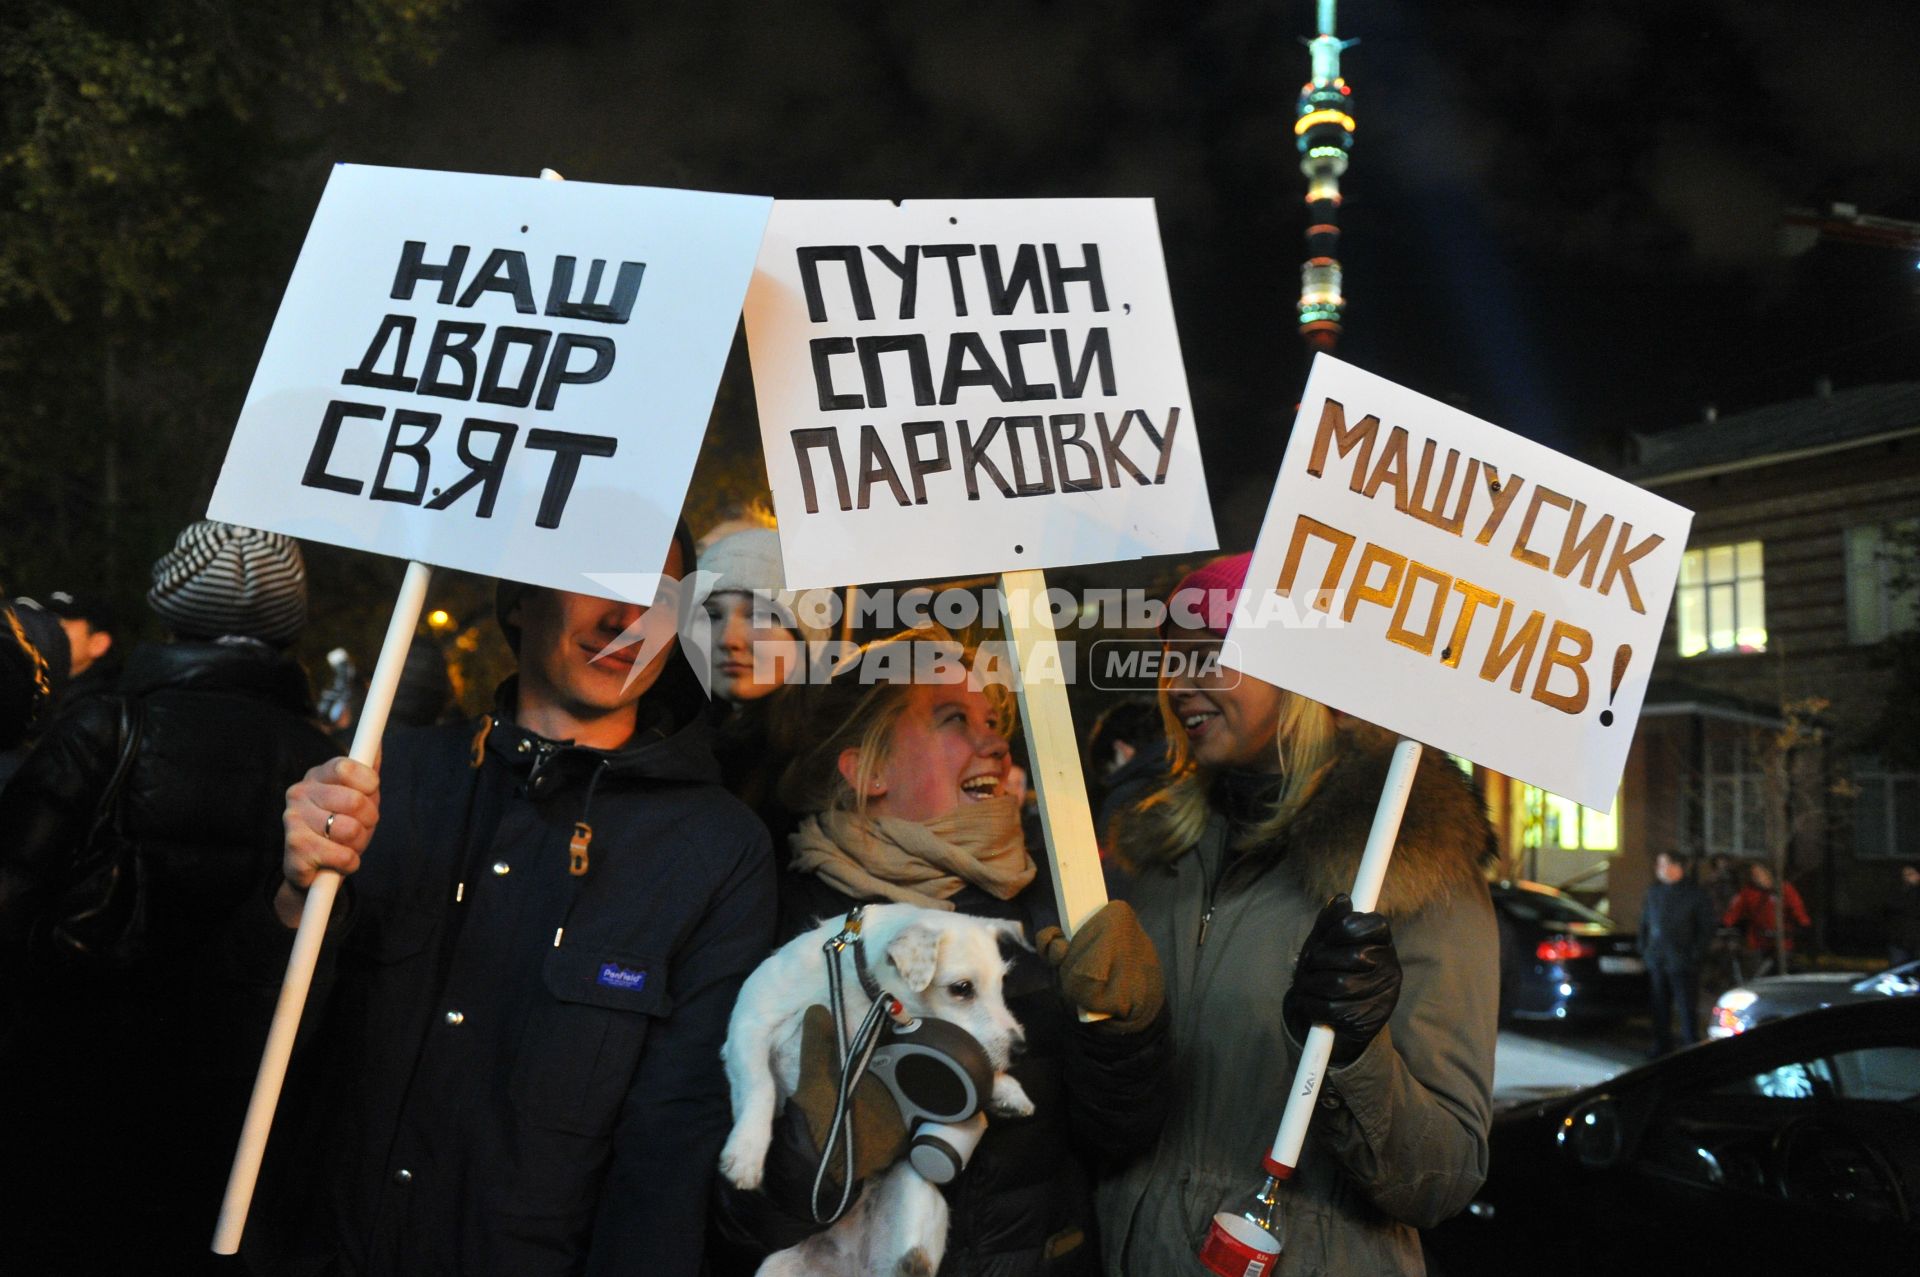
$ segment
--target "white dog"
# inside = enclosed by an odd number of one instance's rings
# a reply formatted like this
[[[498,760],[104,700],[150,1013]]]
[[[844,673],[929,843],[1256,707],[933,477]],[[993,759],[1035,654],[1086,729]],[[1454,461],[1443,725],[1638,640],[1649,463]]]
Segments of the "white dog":
[[[1031,1115],[1033,1103],[1005,1068],[1025,1034],[1003,1003],[1002,985],[1007,965],[998,945],[1003,935],[1025,944],[1019,924],[900,904],[867,907],[861,931],[875,982],[916,1016],[932,1016],[955,1023],[979,1041],[995,1071],[989,1111],[1002,1115]],[[826,942],[842,930],[845,919],[834,918],[792,940],[766,959],[747,979],[732,1013],[723,1053],[735,1122],[721,1154],[720,1169],[730,1182],[745,1190],[761,1185],[775,1114],[797,1087],[802,1023],[807,1007],[827,1002]],[[760,1277],[933,1274],[943,1258],[948,1222],[945,1198],[904,1160],[876,1178],[852,1209],[831,1228],[765,1261]],[[861,1023],[872,1004],[856,977],[851,951],[840,956],[847,1031]]]

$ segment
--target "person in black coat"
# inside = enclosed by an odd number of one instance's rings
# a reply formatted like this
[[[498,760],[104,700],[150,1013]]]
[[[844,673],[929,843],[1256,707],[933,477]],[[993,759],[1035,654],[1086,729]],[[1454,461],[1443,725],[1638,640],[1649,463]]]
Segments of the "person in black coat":
[[[66,694],[70,661],[69,641],[58,617],[35,601],[22,598],[0,604],[6,631],[5,653],[0,665],[8,684],[0,700],[13,707],[0,720],[0,789],[4,788],[27,758],[33,742],[52,720]]]
[[[45,1274],[188,1273],[208,1266],[207,1241],[260,1045],[244,1028],[255,1006],[227,964],[223,942],[228,918],[277,879],[281,811],[287,786],[335,751],[314,720],[306,672],[283,651],[306,620],[304,565],[296,542],[281,536],[209,522],[190,526],[154,568],[150,603],[178,640],[136,649],[113,694],[78,697],[54,720],[0,801],[0,983],[21,993],[0,1053],[0,1175],[10,1218],[33,1223],[0,1230],[0,1271]]]
[[[258,912],[261,972],[277,977],[317,869],[348,873],[288,1084],[242,1251],[257,1273],[489,1277],[696,1277],[701,1272],[706,1203],[729,1113],[719,1051],[737,989],[772,941],[774,889],[769,837],[748,809],[723,791],[708,747],[698,681],[674,638],[673,610],[502,583],[498,611],[520,663],[488,716],[465,724],[389,732],[379,772],[340,758],[288,791],[283,882]],[[677,580],[692,554],[682,532],[664,572]]]
[[[53,668],[43,647],[49,635],[33,633],[31,617],[24,618],[12,603],[0,599],[0,788],[4,785],[25,755],[21,748],[53,700]],[[65,636],[54,631],[62,643]]]
[[[782,794],[802,819],[780,887],[780,937],[789,938],[862,902],[896,901],[1020,922],[1043,954],[1011,947],[1003,996],[1026,1033],[1026,1051],[1010,1069],[1035,1104],[1032,1117],[992,1119],[967,1169],[945,1189],[952,1217],[941,1277],[1033,1277],[1097,1272],[1091,1178],[1153,1144],[1162,1118],[1171,1045],[1157,959],[1125,905],[1111,905],[1088,920],[1069,947],[1058,934],[1051,884],[1021,837],[1016,800],[999,792],[1009,770],[1010,698],[961,682],[907,682],[916,660],[905,644],[930,644],[965,659],[944,631],[921,629],[870,646],[829,683],[803,689],[812,738],[782,779]],[[816,1231],[809,1200],[819,1153],[813,1115],[791,1102],[778,1118],[763,1190],[747,1194],[722,1183],[720,1221],[727,1253],[716,1253],[716,1272],[732,1277]],[[1082,1024],[1075,1009],[1110,1013],[1108,1020]],[[863,1176],[885,1168],[864,1162]]]
[[[1700,968],[1711,947],[1717,922],[1707,892],[1693,881],[1687,866],[1673,853],[1662,851],[1655,858],[1655,878],[1642,904],[1639,943],[1648,970],[1654,1040],[1651,1055],[1663,1055],[1673,1047],[1672,1021],[1676,1002],[1680,1018],[1679,1043],[1690,1044],[1701,1040],[1696,998]]]

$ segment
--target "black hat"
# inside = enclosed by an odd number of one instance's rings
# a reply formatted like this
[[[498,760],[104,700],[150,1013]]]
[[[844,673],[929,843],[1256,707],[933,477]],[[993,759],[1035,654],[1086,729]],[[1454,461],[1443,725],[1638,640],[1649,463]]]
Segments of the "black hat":
[[[79,593],[63,590],[56,590],[46,595],[42,602],[47,610],[64,619],[85,621],[93,631],[112,633],[118,628],[116,611],[104,598],[90,593]]]

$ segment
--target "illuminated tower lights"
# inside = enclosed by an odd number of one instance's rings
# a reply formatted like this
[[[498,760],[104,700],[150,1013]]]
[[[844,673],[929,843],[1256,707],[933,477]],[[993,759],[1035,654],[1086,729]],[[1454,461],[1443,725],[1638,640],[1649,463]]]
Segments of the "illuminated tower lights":
[[[1302,87],[1294,129],[1301,158],[1301,170],[1307,181],[1306,201],[1309,217],[1306,238],[1309,256],[1302,266],[1302,286],[1298,308],[1299,330],[1309,346],[1317,350],[1332,350],[1340,334],[1344,302],[1338,251],[1337,211],[1341,201],[1339,179],[1347,170],[1355,123],[1351,111],[1351,91],[1340,74],[1340,53],[1355,42],[1339,40],[1334,34],[1336,0],[1318,0],[1318,36],[1307,42],[1311,58],[1312,79]]]

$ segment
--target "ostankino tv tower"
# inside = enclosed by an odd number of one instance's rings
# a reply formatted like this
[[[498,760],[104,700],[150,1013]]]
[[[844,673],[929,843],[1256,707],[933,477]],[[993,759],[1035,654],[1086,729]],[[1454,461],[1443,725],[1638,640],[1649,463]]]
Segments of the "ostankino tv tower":
[[[1302,87],[1294,129],[1307,187],[1306,199],[1309,221],[1306,235],[1309,257],[1302,267],[1302,287],[1298,305],[1299,331],[1311,349],[1332,351],[1341,332],[1344,307],[1341,267],[1338,258],[1338,209],[1341,202],[1339,180],[1348,168],[1354,123],[1351,108],[1351,91],[1340,74],[1340,53],[1355,41],[1342,41],[1334,35],[1336,0],[1318,0],[1318,35],[1307,43],[1311,58],[1311,80]]]

